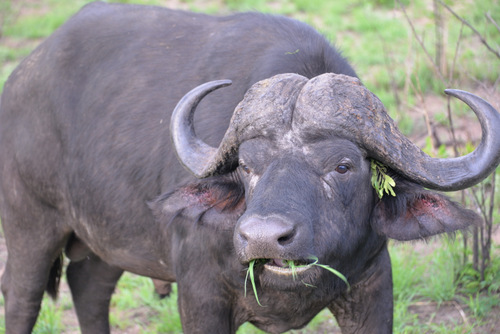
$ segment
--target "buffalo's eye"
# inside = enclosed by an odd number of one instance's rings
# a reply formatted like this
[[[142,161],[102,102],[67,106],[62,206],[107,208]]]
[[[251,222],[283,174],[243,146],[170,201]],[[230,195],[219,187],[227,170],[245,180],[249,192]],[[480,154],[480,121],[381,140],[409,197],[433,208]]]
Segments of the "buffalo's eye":
[[[345,174],[349,169],[350,168],[346,165],[342,165],[342,164],[336,167],[335,171],[341,174]]]
[[[246,174],[250,174],[251,173],[251,169],[240,160],[239,163],[239,164],[241,168]]]

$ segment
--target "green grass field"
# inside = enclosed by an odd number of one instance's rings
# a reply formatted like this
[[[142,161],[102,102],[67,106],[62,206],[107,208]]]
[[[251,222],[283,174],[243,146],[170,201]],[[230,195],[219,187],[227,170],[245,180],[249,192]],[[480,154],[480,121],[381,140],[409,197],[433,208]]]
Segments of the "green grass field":
[[[132,1],[108,1],[159,5],[215,14],[224,14],[249,10],[286,15],[310,23],[331,40],[353,64],[364,84],[382,100],[403,131],[423,147],[430,155],[451,155],[450,150],[446,99],[442,93],[444,88],[458,88],[474,92],[488,100],[500,111],[500,60],[486,48],[477,35],[442,7],[443,29],[437,34],[432,0],[403,0],[407,14],[423,47],[414,34],[398,1],[384,0],[355,0],[351,1],[323,0],[206,0],[136,0]],[[500,233],[495,233],[491,263],[483,280],[468,262],[463,263],[463,254],[470,256],[470,237],[468,248],[464,249],[462,236],[437,238],[427,242],[391,243],[390,249],[393,265],[395,309],[394,333],[497,333],[500,323]],[[1,0],[0,8],[0,92],[7,77],[23,57],[88,1],[42,0]],[[174,295],[165,300],[160,300],[154,295],[151,280],[126,273],[120,281],[113,298],[111,320],[114,333],[182,333]],[[492,48],[500,51],[500,31],[493,22],[500,23],[500,0],[467,0],[463,1],[446,1],[457,13],[475,27]],[[55,303],[46,298],[34,333],[77,333],[78,328],[67,288],[63,289],[60,299]],[[470,150],[470,142],[478,137],[469,128],[477,120],[463,104],[452,102],[452,111],[462,151]],[[320,314],[304,329],[291,333],[331,333],[337,330],[333,317],[326,311]],[[245,324],[237,333],[262,333],[249,324]],[[497,193],[494,213],[495,223],[499,221],[499,197]],[[436,137],[429,136],[429,123],[437,133]],[[0,318],[0,333],[4,333],[3,314]],[[496,190],[500,189],[500,177],[496,177]],[[441,47],[436,47],[439,37],[443,40]],[[5,258],[0,258],[0,268],[4,266]]]

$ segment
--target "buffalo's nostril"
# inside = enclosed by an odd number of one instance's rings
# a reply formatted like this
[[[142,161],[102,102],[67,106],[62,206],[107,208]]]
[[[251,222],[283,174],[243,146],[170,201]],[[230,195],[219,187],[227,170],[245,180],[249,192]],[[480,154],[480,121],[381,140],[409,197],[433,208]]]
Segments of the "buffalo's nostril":
[[[239,222],[234,235],[234,245],[241,263],[247,263],[253,259],[303,259],[310,255],[315,253],[314,248],[313,236],[308,224],[302,223],[276,215],[263,217],[256,215],[243,216]]]
[[[251,253],[258,249],[258,253],[273,255],[274,258],[276,254],[281,254],[286,252],[285,248],[294,242],[296,235],[296,228],[294,223],[277,217],[268,217],[264,218],[258,217],[252,217],[242,220],[238,229],[236,240],[239,244],[240,247],[249,248],[253,250]]]
[[[293,239],[293,234],[295,233],[291,233],[291,234],[278,238],[278,243],[282,245],[284,245],[290,243]]]

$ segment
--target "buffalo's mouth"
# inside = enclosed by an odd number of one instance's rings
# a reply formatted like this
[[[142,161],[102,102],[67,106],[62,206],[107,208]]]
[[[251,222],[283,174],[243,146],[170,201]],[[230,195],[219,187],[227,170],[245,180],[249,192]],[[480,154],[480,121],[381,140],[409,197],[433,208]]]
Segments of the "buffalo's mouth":
[[[261,259],[254,259],[249,261],[245,279],[245,297],[247,289],[247,282],[249,278],[258,304],[262,306],[259,300],[255,276],[257,270],[260,274],[260,286],[275,287],[281,290],[296,289],[298,282],[307,287],[316,287],[319,278],[317,270],[310,269],[315,266],[328,271],[337,276],[346,284],[348,289],[350,288],[349,284],[346,278],[343,274],[327,265],[319,264],[317,257],[312,256],[309,260]]]
[[[316,261],[307,259],[305,260],[293,260],[279,259],[260,259],[254,260],[256,266],[262,266],[264,270],[266,270],[272,273],[277,274],[283,276],[289,276],[294,278],[303,273],[312,267],[315,262]]]
[[[294,282],[298,278],[305,286],[312,286],[312,282],[318,279],[318,270],[325,270],[338,277],[345,283],[348,288],[350,287],[348,280],[341,272],[325,264],[318,263],[318,258],[312,255],[310,258],[303,260],[267,259],[255,259],[248,262],[247,279],[249,275],[252,281],[254,280],[255,272],[269,276],[286,278],[287,282],[289,277],[293,278]],[[313,267],[317,267],[317,270],[312,270]],[[308,283],[305,281],[311,281]]]

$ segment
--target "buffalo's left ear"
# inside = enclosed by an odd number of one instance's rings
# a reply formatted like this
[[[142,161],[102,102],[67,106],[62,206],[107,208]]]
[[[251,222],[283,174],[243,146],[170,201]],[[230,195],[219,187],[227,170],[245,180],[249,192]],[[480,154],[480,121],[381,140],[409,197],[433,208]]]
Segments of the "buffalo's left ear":
[[[194,223],[198,223],[206,225],[212,225],[218,228],[232,228],[245,209],[244,192],[237,183],[228,181],[217,181],[209,180],[184,186],[171,193],[161,195],[153,201],[148,203],[157,221],[161,222],[165,224],[169,224],[177,218],[181,218],[186,219]]]
[[[377,233],[381,234],[393,239],[404,241],[426,238],[441,233],[449,233],[466,228],[473,225],[480,225],[482,221],[479,215],[472,211],[465,209],[441,194],[426,190],[416,184],[403,182],[403,184],[395,189],[396,193],[395,197],[386,195],[376,205],[373,212],[371,222],[372,226]]]

